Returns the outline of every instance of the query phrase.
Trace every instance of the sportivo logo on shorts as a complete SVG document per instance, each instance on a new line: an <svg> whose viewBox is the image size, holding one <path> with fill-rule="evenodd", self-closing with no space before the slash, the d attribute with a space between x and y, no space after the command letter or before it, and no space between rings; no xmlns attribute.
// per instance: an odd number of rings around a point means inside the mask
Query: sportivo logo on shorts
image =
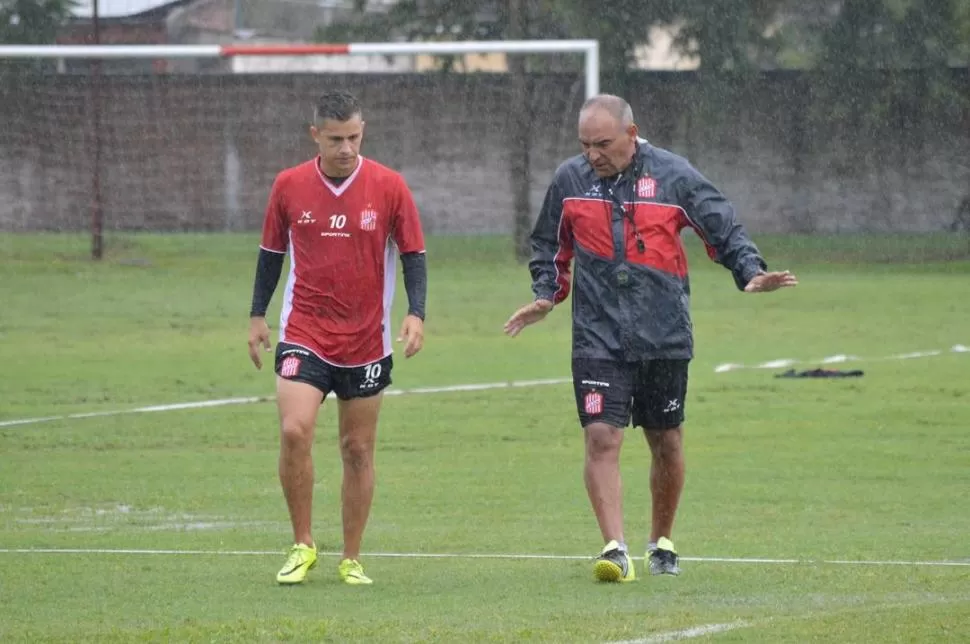
<svg viewBox="0 0 970 644"><path fill-rule="evenodd" d="M594 415L602 413L603 409L603 396L601 393L593 391L586 394L584 400L584 404L585 414Z"/></svg>
<svg viewBox="0 0 970 644"><path fill-rule="evenodd" d="M360 229L366 231L374 231L376 228L378 215L377 211L372 208L368 203L368 207L360 213Z"/></svg>
<svg viewBox="0 0 970 644"><path fill-rule="evenodd" d="M300 359L295 356L288 356L281 362L280 373L281 377L294 377L298 375L300 367Z"/></svg>

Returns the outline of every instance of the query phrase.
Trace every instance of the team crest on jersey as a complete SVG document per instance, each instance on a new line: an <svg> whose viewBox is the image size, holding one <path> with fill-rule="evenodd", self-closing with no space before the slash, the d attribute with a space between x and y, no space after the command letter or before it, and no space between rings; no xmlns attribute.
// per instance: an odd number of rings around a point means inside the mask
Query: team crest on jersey
<svg viewBox="0 0 970 644"><path fill-rule="evenodd" d="M298 375L300 367L300 359L295 356L288 356L282 361L280 369L280 376L286 378L291 378Z"/></svg>
<svg viewBox="0 0 970 644"><path fill-rule="evenodd" d="M603 395L595 391L586 393L584 400L584 405L585 413L589 415L596 415L602 413L603 409Z"/></svg>
<svg viewBox="0 0 970 644"><path fill-rule="evenodd" d="M637 196L641 198L654 198L656 195L656 181L650 177L641 177L636 184L636 188Z"/></svg>
<svg viewBox="0 0 970 644"><path fill-rule="evenodd" d="M368 203L368 207L360 213L360 229L366 231L374 231L377 225L378 213Z"/></svg>

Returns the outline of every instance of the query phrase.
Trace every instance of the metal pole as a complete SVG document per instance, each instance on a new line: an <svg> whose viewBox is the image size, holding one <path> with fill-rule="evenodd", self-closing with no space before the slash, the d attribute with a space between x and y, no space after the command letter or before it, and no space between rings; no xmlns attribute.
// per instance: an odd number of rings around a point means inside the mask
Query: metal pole
<svg viewBox="0 0 970 644"><path fill-rule="evenodd" d="M532 220L530 198L531 185L530 176L530 159L531 135L529 84L526 74L527 68L525 56L512 54L507 56L511 87L511 121L508 133L510 137L508 148L510 152L509 168L513 202L513 234L516 258L521 261L527 260L530 254L529 236ZM509 24L509 37L513 40L520 40L526 33L526 8L523 0L508 0Z"/></svg>
<svg viewBox="0 0 970 644"><path fill-rule="evenodd" d="M585 53L585 71L586 99L590 98L600 93L599 84L600 77L599 46L598 41L593 41Z"/></svg>
<svg viewBox="0 0 970 644"><path fill-rule="evenodd" d="M103 212L100 169L101 161L101 59L94 59L92 63L92 123L93 127L92 194L91 228L92 236L92 258L99 261L103 256ZM94 0L92 17L93 37L95 45L100 44L99 0Z"/></svg>

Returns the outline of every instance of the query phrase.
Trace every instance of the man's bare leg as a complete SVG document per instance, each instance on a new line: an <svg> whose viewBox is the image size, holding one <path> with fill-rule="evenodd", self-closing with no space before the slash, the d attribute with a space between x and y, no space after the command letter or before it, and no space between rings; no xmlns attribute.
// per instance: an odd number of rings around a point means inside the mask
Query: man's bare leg
<svg viewBox="0 0 970 644"><path fill-rule="evenodd" d="M312 546L313 542L311 524L314 476L312 450L316 420L324 395L320 390L309 384L277 378L277 399L280 422L280 436L279 477L289 511L294 537L294 543Z"/></svg>
<svg viewBox="0 0 970 644"><path fill-rule="evenodd" d="M342 510L344 545L342 559L359 559L361 544L373 498L375 482L374 458L378 419L383 395L379 394L369 397L338 401L340 450L343 463Z"/></svg>
<svg viewBox="0 0 970 644"><path fill-rule="evenodd" d="M605 543L614 540L623 543L622 487L619 460L623 437L623 430L603 423L591 423L585 427L585 456L584 479L587 491Z"/></svg>
<svg viewBox="0 0 970 644"><path fill-rule="evenodd" d="M685 464L682 447L682 427L677 427L672 429L660 430L648 430L644 432L652 454L650 481L652 500L652 514L650 542L655 543L661 537L671 538L674 521L685 479Z"/></svg>

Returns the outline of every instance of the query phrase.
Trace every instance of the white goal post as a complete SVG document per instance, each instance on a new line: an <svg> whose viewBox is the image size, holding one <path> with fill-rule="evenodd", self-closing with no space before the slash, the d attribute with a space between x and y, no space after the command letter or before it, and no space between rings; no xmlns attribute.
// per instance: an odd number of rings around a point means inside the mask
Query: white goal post
<svg viewBox="0 0 970 644"><path fill-rule="evenodd" d="M599 43L595 40L524 40L520 41L480 41L424 42L283 45L238 44L230 45L0 45L0 59L55 59L182 58L224 58L240 56L288 56L423 55L437 56L498 53L511 54L536 54L581 53L584 57L585 96L589 98L599 93Z"/></svg>
<svg viewBox="0 0 970 644"><path fill-rule="evenodd" d="M93 258L102 257L104 230L242 230L251 225L247 213L259 212L263 198L252 180L263 181L289 152L300 152L298 140L279 131L281 124L299 122L295 99L270 108L273 92L247 92L256 85L284 92L302 92L309 77L355 76L358 86L381 85L386 75L407 86L406 77L437 78L433 83L416 82L414 96L428 100L442 84L441 74L408 70L309 70L326 58L367 57L424 57L486 54L527 55L582 54L584 70L565 85L554 76L539 78L545 109L570 114L578 96L592 97L600 92L600 54L597 40L517 40L489 41L316 44L266 44L250 43L179 45L150 44L0 45L0 62L57 62L58 73L49 66L37 74L2 74L0 102L0 227L21 230L91 230ZM448 158L450 177L467 218L452 218L455 202L425 211L442 229L473 233L505 230L495 215L515 207L511 191L482 189L483 174L507 173L508 144L485 135L469 158L463 132L495 133L507 130L506 112L472 102L467 109L456 109L445 125L425 110L413 115L414 135L395 135L387 156L408 169L416 185L432 192L436 189L436 164L416 162L432 146ZM164 62L197 60L276 61L283 63L300 58L314 62L299 69L249 71L244 64L216 74ZM483 100L503 101L490 79L473 77L512 76L500 67L496 71L449 74L445 84ZM47 143L54 122L69 133L56 147ZM560 119L547 113L543 127L552 132ZM272 131L272 147L267 149L266 138L252 135ZM558 145L558 140L545 136L546 147ZM526 138L511 145L529 145Z"/></svg>

